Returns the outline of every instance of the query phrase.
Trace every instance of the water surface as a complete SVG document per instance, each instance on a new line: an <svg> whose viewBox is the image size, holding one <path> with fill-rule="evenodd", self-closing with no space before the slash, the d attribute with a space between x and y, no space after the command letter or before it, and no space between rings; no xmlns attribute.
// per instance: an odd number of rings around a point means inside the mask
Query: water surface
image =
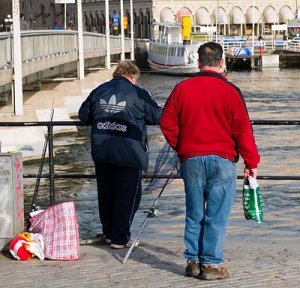
<svg viewBox="0 0 300 288"><path fill-rule="evenodd" d="M250 71L230 72L226 77L242 90L248 108L250 119L255 120L300 120L300 96L299 87L300 69L285 69L269 68L262 71ZM253 128L261 158L259 169L259 175L276 175L299 176L300 168L300 126L263 126L255 125ZM57 201L75 200L80 228L80 234L82 238L92 237L101 231L98 215L96 184L94 179L56 179L55 184ZM55 173L73 173L94 174L94 167L90 154L89 131L86 127L79 127L77 134L56 138L54 143L55 149ZM299 181L283 181L265 180L260 182L265 212L291 208L300 205L300 196ZM163 106L174 85L186 78L146 73L141 76L139 84L148 89L159 103ZM164 139L158 127L149 127L150 161L150 173L153 168L157 154L164 143ZM173 199L175 203L161 201L162 209L176 220L177 215L182 215L184 211L183 193L178 199L175 192ZM48 181L43 179L40 189L38 203L45 208L49 203L48 196L49 192ZM25 183L26 205L30 203L35 181L26 179ZM139 213L151 205L156 194L148 193L143 199ZM38 165L24 165L25 173L37 173ZM243 163L242 158L238 164L238 175L242 174ZM180 181L177 186L173 184L172 189L183 190ZM236 201L241 201L241 193L237 193ZM240 192L242 183L238 180L238 192Z"/></svg>

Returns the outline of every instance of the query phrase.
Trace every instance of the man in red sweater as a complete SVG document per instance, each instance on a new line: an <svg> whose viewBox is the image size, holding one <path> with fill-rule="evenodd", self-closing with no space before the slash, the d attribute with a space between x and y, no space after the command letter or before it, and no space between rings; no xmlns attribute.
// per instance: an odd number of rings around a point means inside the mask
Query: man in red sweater
<svg viewBox="0 0 300 288"><path fill-rule="evenodd" d="M228 219L235 196L236 186L236 163L240 153L245 163L244 175L246 178L250 176L257 178L257 166L260 160L247 110L241 91L223 76L222 69L224 63L222 46L214 42L207 42L199 47L198 52L200 73L193 77L183 81L174 88L165 105L160 123L162 132L170 146L177 151L181 164L180 172L184 182L186 198L185 243L186 248L183 255L187 260L186 275L206 280L224 279L228 277L229 273L223 263L224 259L223 248Z"/></svg>

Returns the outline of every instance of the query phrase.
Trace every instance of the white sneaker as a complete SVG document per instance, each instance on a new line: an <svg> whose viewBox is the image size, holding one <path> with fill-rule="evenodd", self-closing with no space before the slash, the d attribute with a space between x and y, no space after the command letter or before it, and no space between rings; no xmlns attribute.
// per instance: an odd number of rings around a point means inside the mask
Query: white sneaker
<svg viewBox="0 0 300 288"><path fill-rule="evenodd" d="M131 246L133 242L133 240L131 240L125 244L119 244L111 243L110 246L111 248L116 249L121 249L126 248ZM134 245L134 248L138 247L139 243L139 240L137 240Z"/></svg>
<svg viewBox="0 0 300 288"><path fill-rule="evenodd" d="M105 238L105 243L107 244L111 244L111 239Z"/></svg>

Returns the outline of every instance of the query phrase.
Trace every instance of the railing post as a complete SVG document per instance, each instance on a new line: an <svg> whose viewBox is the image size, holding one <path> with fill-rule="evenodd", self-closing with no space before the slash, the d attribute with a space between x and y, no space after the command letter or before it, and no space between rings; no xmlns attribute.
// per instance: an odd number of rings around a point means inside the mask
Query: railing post
<svg viewBox="0 0 300 288"><path fill-rule="evenodd" d="M50 190L50 205L54 205L55 203L55 192L54 173L54 168L53 145L53 125L51 121L47 126L48 128L48 139L49 147L48 145L49 150L48 154L49 154L48 160L49 164L49 172Z"/></svg>
<svg viewBox="0 0 300 288"><path fill-rule="evenodd" d="M23 115L23 102L22 67L21 43L20 26L19 0L12 0L13 22L13 58L12 56L13 62L13 85L14 111L15 115Z"/></svg>
<svg viewBox="0 0 300 288"><path fill-rule="evenodd" d="M84 79L84 56L83 37L82 16L82 2L81 0L77 0L77 14L78 32L78 59L79 57L78 66L78 76L80 80Z"/></svg>

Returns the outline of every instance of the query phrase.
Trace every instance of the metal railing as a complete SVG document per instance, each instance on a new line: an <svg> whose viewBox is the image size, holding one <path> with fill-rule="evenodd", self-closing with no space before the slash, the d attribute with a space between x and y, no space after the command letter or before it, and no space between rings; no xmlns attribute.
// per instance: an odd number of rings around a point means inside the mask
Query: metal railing
<svg viewBox="0 0 300 288"><path fill-rule="evenodd" d="M284 40L272 39L274 40L254 41L254 49L257 53L260 46L261 46L264 52L271 51L278 49L289 51L297 52L300 53L300 41L297 43L285 40ZM225 39L219 42L223 45L225 53L226 52L230 52L232 50L238 50L242 48L243 47L247 47L252 48L252 41L247 41L247 39L243 38L238 38L236 39Z"/></svg>
<svg viewBox="0 0 300 288"><path fill-rule="evenodd" d="M49 179L50 183L50 205L55 204L55 179L78 178L95 178L95 174L78 174L74 173L66 174L59 174L55 173L54 164L53 141L53 128L56 126L87 126L78 121L43 121L39 122L0 122L0 127L20 127L47 126L47 132L46 141L48 141L48 161L49 173L45 173L41 175L35 174L24 174L23 177L26 178L45 178ZM300 125L300 120L251 120L252 125L270 125L268 126L277 125ZM256 179L271 180L300 180L300 175L295 176L279 175L259 175ZM143 177L145 179L150 179L154 178L163 179L177 179L182 178L176 174L172 175L144 174ZM239 179L243 179L242 174L237 177Z"/></svg>
<svg viewBox="0 0 300 288"><path fill-rule="evenodd" d="M78 35L78 31L56 30L34 30L21 32L21 48L22 74L23 77L52 67L53 63L53 59L57 59L56 65L60 65L79 60ZM0 86L1 86L11 83L13 79L12 71L13 67L13 34L9 32L4 32L0 34ZM98 33L84 32L83 35L83 50L85 59L104 56L107 54L106 47L106 35ZM110 47L111 55L121 54L121 36L116 36L110 35ZM126 53L131 52L131 38L124 38L124 48Z"/></svg>

